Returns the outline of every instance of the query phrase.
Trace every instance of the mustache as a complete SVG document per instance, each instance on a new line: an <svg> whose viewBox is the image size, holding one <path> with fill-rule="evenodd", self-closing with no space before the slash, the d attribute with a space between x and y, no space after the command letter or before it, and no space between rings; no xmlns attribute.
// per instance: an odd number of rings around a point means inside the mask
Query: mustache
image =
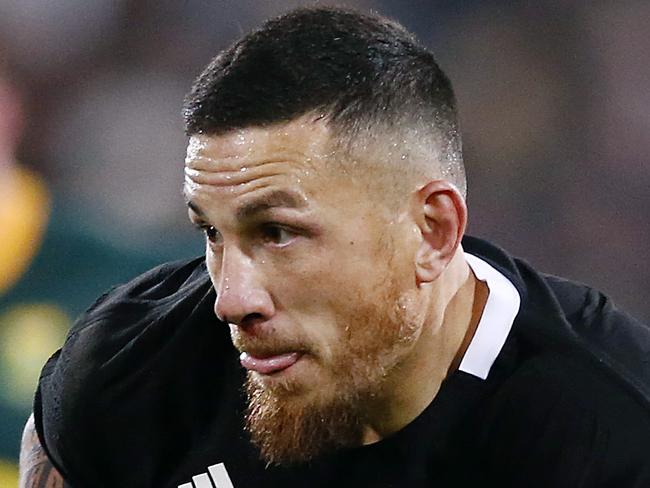
<svg viewBox="0 0 650 488"><path fill-rule="evenodd" d="M305 340L295 337L282 337L276 333L252 336L247 336L241 333L235 333L231 332L231 340L236 349L240 352L245 352L256 357L267 357L285 353L294 352L305 353L313 351L313 346L309 345Z"/></svg>

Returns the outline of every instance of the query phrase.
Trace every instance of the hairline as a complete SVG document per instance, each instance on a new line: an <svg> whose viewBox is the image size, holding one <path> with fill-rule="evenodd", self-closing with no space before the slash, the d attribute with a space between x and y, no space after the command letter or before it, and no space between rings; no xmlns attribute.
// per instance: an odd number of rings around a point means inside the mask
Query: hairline
<svg viewBox="0 0 650 488"><path fill-rule="evenodd" d="M280 119L267 124L254 124L222 130L204 131L188 131L188 137L203 136L221 136L238 131L253 128L268 128L290 124L302 119L312 123L323 122L328 132L327 154L335 155L330 162L336 164L335 170L339 170L345 173L356 172L366 180L370 188L376 188L375 182L385 186L384 182L389 179L394 193L415 180L445 179L455 185L465 199L466 185L464 171L460 181L444 173L445 163L463 168L462 152L458 154L459 160L450 161L451 153L442 149L447 137L436 125L413 121L416 117L405 114L387 120L374 117L359 118L350 120L333 117L331 108L315 108L289 119ZM367 147L371 146L370 153L380 151L381 155L371 158ZM414 140L412 133L419 134L419 140ZM394 142L398 143L396 147L387 147ZM409 153L407 157L402 160L401 155ZM421 149L425 146L431 146L431 149ZM400 176L395 179L390 179L394 176Z"/></svg>

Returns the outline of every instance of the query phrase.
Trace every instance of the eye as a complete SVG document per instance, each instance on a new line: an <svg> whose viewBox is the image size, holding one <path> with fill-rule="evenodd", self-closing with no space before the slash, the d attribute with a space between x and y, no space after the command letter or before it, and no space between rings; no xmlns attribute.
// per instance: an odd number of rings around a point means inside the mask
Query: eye
<svg viewBox="0 0 650 488"><path fill-rule="evenodd" d="M220 233L214 226L204 224L196 226L204 233L207 240L212 244L220 244L222 240L222 237Z"/></svg>
<svg viewBox="0 0 650 488"><path fill-rule="evenodd" d="M294 238L296 234L290 230L285 227L275 224L267 224L262 226L261 231L262 236L265 241L270 242L277 245L282 245L287 244Z"/></svg>

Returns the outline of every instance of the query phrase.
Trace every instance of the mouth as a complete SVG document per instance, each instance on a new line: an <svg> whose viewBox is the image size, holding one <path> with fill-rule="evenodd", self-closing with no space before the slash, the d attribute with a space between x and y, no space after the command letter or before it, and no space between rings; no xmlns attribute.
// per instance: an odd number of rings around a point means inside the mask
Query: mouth
<svg viewBox="0 0 650 488"><path fill-rule="evenodd" d="M272 355L256 356L246 352L242 352L240 355L240 362L243 367L248 370L267 375L278 373L289 368L297 362L302 357L303 353L299 352L290 352Z"/></svg>

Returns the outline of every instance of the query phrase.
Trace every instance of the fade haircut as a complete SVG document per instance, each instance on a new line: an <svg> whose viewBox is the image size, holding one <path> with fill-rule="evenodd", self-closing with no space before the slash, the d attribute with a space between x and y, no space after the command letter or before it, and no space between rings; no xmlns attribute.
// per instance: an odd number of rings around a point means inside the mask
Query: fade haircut
<svg viewBox="0 0 650 488"><path fill-rule="evenodd" d="M325 7L299 8L266 22L257 30L250 33L219 54L198 77L186 98L183 112L187 134L221 135L230 131L250 127L262 127L289 121L310 113L326 120L337 144L351 150L355 147L365 148L387 139L386 135L407 144L423 145L428 153L426 165L438 167L425 169L451 181L465 196L466 186L455 96L450 81L435 61L433 54L417 41L404 27L389 19L373 14L364 14L348 9ZM400 165L407 166L403 154Z"/></svg>

